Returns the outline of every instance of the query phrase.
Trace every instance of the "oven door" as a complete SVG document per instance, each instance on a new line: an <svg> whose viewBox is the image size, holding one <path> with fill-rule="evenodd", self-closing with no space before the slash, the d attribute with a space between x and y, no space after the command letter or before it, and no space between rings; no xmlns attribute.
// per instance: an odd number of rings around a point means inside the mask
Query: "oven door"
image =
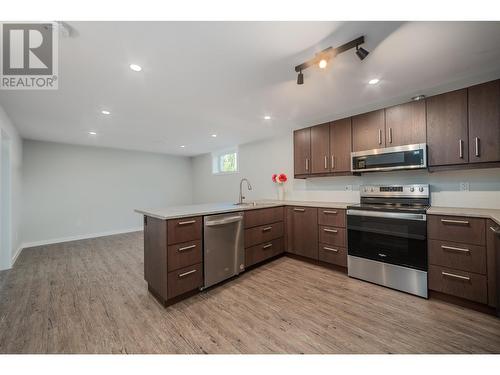
<svg viewBox="0 0 500 375"><path fill-rule="evenodd" d="M355 210L347 210L348 248L348 254L355 256L426 271L427 265L426 214L421 214Z"/></svg>
<svg viewBox="0 0 500 375"><path fill-rule="evenodd" d="M352 162L351 167L351 172L387 171L391 170L406 169L427 168L426 149L426 144L415 144L410 145L391 147L366 151L354 152L351 153Z"/></svg>

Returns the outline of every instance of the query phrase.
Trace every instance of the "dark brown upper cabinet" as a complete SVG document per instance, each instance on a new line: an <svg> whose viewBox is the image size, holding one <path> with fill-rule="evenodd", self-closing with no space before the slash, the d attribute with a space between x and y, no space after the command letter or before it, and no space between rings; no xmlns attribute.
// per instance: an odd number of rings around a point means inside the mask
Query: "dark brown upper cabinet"
<svg viewBox="0 0 500 375"><path fill-rule="evenodd" d="M385 140L385 110L381 109L352 117L352 148L354 152L359 151L368 150L386 147Z"/></svg>
<svg viewBox="0 0 500 375"><path fill-rule="evenodd" d="M468 90L468 109L469 131L469 162L472 163L500 161L500 79L471 87Z"/></svg>
<svg viewBox="0 0 500 375"><path fill-rule="evenodd" d="M334 121L330 124L330 168L331 172L351 172L351 156L352 142L351 117Z"/></svg>
<svg viewBox="0 0 500 375"><path fill-rule="evenodd" d="M425 101L421 100L407 103L386 108L385 113L385 131L386 147L391 147L411 144L426 143L426 110Z"/></svg>
<svg viewBox="0 0 500 375"><path fill-rule="evenodd" d="M311 168L311 128L307 128L294 131L294 175L305 175L310 174Z"/></svg>
<svg viewBox="0 0 500 375"><path fill-rule="evenodd" d="M428 166L437 166L459 164L467 163L469 158L468 147L467 102L467 89L463 89L431 97L426 100L427 112L427 128Z"/></svg>
<svg viewBox="0 0 500 375"><path fill-rule="evenodd" d="M311 127L311 173L315 174L320 173L326 173L330 172L330 123L326 123L324 124L318 125Z"/></svg>

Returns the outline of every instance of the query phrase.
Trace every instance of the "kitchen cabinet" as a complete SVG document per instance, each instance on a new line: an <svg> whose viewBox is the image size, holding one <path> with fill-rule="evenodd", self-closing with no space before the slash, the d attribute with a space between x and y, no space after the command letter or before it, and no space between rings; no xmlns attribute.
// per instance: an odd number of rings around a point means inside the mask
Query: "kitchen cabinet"
<svg viewBox="0 0 500 375"><path fill-rule="evenodd" d="M306 128L294 131L294 173L297 177L297 175L305 175L310 174L311 147L311 128Z"/></svg>
<svg viewBox="0 0 500 375"><path fill-rule="evenodd" d="M469 151L467 115L467 89L463 89L431 97L426 100L427 112L427 128L428 166L438 166L460 164L464 164L468 162L469 158Z"/></svg>
<svg viewBox="0 0 500 375"><path fill-rule="evenodd" d="M498 307L500 291L498 289L498 279L500 276L497 272L500 270L500 234L495 233L500 230L500 226L493 221L488 219L487 224L486 254L487 272L488 296L488 305L492 307Z"/></svg>
<svg viewBox="0 0 500 375"><path fill-rule="evenodd" d="M362 114L352 117L352 148L354 152L359 151L375 149L386 147L385 137L385 110L383 109Z"/></svg>
<svg viewBox="0 0 500 375"><path fill-rule="evenodd" d="M386 147L391 147L411 144L426 143L426 106L424 100L420 100L390 107L385 109L385 123Z"/></svg>
<svg viewBox="0 0 500 375"><path fill-rule="evenodd" d="M330 124L330 171L335 173L338 172L350 172L351 170L352 133L351 128L351 118L347 118L334 121Z"/></svg>
<svg viewBox="0 0 500 375"><path fill-rule="evenodd" d="M326 123L324 124L318 125L311 127L310 133L311 141L311 173L328 173L330 170L330 123Z"/></svg>
<svg viewBox="0 0 500 375"><path fill-rule="evenodd" d="M288 237L287 246L287 251L291 253L313 259L318 259L318 209L311 207L287 207L287 233Z"/></svg>
<svg viewBox="0 0 500 375"><path fill-rule="evenodd" d="M469 137L469 163L494 162L500 161L500 80L493 81L470 87L468 90L468 115Z"/></svg>

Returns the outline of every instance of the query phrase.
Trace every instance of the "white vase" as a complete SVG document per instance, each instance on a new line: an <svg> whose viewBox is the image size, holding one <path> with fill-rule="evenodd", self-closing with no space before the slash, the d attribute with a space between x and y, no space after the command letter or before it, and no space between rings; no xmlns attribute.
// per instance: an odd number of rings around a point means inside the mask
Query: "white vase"
<svg viewBox="0 0 500 375"><path fill-rule="evenodd" d="M283 184L278 184L277 190L278 200L282 201L283 199L284 201L284 188Z"/></svg>

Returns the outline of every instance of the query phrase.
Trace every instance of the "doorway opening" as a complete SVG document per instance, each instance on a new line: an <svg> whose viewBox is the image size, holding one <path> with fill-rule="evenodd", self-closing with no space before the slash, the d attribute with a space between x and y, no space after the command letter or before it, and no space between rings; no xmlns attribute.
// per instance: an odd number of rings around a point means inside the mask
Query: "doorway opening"
<svg viewBox="0 0 500 375"><path fill-rule="evenodd" d="M0 130L0 214L0 270L11 268L11 183L11 141L7 134L2 130Z"/></svg>

